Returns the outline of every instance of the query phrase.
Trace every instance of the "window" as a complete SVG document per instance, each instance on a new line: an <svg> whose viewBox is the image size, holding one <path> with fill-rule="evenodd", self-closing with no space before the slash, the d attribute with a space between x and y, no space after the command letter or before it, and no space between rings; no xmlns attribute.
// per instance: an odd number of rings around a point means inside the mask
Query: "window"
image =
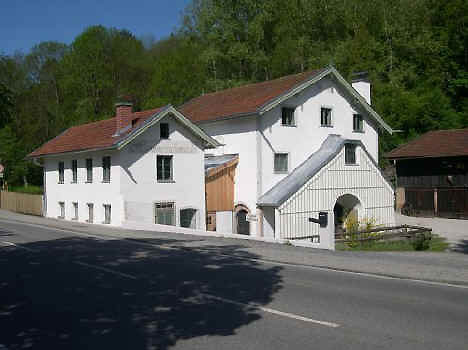
<svg viewBox="0 0 468 350"><path fill-rule="evenodd" d="M93 223L94 219L94 207L93 203L89 203L87 204L88 208L88 218L87 222L89 223Z"/></svg>
<svg viewBox="0 0 468 350"><path fill-rule="evenodd" d="M349 165L352 164L356 164L356 145L352 144L346 144L345 147L345 163Z"/></svg>
<svg viewBox="0 0 468 350"><path fill-rule="evenodd" d="M132 128L135 127L135 126L139 121L140 118L134 118L133 120L132 118L131 125Z"/></svg>
<svg viewBox="0 0 468 350"><path fill-rule="evenodd" d="M175 226L175 207L174 202L157 202L159 203L155 203L155 223L157 224L170 225Z"/></svg>
<svg viewBox="0 0 468 350"><path fill-rule="evenodd" d="M167 123L160 123L160 138L163 139L168 139L169 137L169 124Z"/></svg>
<svg viewBox="0 0 468 350"><path fill-rule="evenodd" d="M59 209L60 213L59 218L64 219L65 217L65 203L63 202L59 202Z"/></svg>
<svg viewBox="0 0 468 350"><path fill-rule="evenodd" d="M77 202L73 202L72 205L73 205L74 217L73 216L72 220L78 220L78 204Z"/></svg>
<svg viewBox="0 0 468 350"><path fill-rule="evenodd" d="M180 226L182 227L196 229L197 225L197 210L193 208L187 208L185 209L181 209L180 212Z"/></svg>
<svg viewBox="0 0 468 350"><path fill-rule="evenodd" d="M59 162L58 164L59 178L58 182L59 184L63 184L64 182L64 162Z"/></svg>
<svg viewBox="0 0 468 350"><path fill-rule="evenodd" d="M321 107L321 126L325 126L328 127L332 126L332 109L330 108Z"/></svg>
<svg viewBox="0 0 468 350"><path fill-rule="evenodd" d="M289 108L285 107L283 108L282 109L282 125L285 126L293 126L295 125L294 114L294 108Z"/></svg>
<svg viewBox="0 0 468 350"><path fill-rule="evenodd" d="M77 183L77 160L72 160L72 183Z"/></svg>
<svg viewBox="0 0 468 350"><path fill-rule="evenodd" d="M274 172L279 173L283 173L288 172L288 153L276 153L274 156Z"/></svg>
<svg viewBox="0 0 468 350"><path fill-rule="evenodd" d="M157 180L160 182L168 181L172 181L173 174L172 173L172 162L173 156L158 155L157 158Z"/></svg>
<svg viewBox="0 0 468 350"><path fill-rule="evenodd" d="M363 132L363 120L362 115L358 114L354 114L353 117L353 131L356 132Z"/></svg>
<svg viewBox="0 0 468 350"><path fill-rule="evenodd" d="M111 156L107 156L102 158L103 177L103 182L108 183L110 182L111 161Z"/></svg>
<svg viewBox="0 0 468 350"><path fill-rule="evenodd" d="M105 204L103 205L104 209L104 224L110 224L111 222L111 205L109 204Z"/></svg>
<svg viewBox="0 0 468 350"><path fill-rule="evenodd" d="M86 159L87 178L86 181L88 183L92 183L93 179L93 160L91 159Z"/></svg>

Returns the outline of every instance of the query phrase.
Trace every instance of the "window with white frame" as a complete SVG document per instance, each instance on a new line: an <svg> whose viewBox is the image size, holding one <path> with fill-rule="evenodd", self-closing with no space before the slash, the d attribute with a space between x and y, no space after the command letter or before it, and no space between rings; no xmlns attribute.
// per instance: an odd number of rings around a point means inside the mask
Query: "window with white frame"
<svg viewBox="0 0 468 350"><path fill-rule="evenodd" d="M93 179L93 162L92 158L88 158L87 160L86 158L86 167L87 175L86 182L88 183L92 183Z"/></svg>
<svg viewBox="0 0 468 350"><path fill-rule="evenodd" d="M155 203L155 224L170 225L175 226L176 222L175 211L175 203L173 202L159 202Z"/></svg>
<svg viewBox="0 0 468 350"><path fill-rule="evenodd" d="M111 205L109 204L105 204L103 205L104 209L104 224L110 224L111 222Z"/></svg>
<svg viewBox="0 0 468 350"><path fill-rule="evenodd" d="M169 182L173 180L173 156L169 155L158 155L157 158L157 181L160 182Z"/></svg>
<svg viewBox="0 0 468 350"><path fill-rule="evenodd" d="M58 163L58 170L59 176L58 183L60 184L64 184L64 162L62 161Z"/></svg>
<svg viewBox="0 0 468 350"><path fill-rule="evenodd" d="M66 218L65 217L65 203L63 202L59 202L59 215L58 217L62 219Z"/></svg>
<svg viewBox="0 0 468 350"><path fill-rule="evenodd" d="M87 204L88 210L88 218L87 222L89 223L93 223L94 219L94 205L93 203L89 203Z"/></svg>
<svg viewBox="0 0 468 350"><path fill-rule="evenodd" d="M274 156L274 172L277 173L287 173L288 171L288 160L289 156L288 153L275 153Z"/></svg>
<svg viewBox="0 0 468 350"><path fill-rule="evenodd" d="M353 165L356 164L356 145L354 144L345 144L345 164L349 165Z"/></svg>
<svg viewBox="0 0 468 350"><path fill-rule="evenodd" d="M295 122L294 113L295 109L293 108L288 107L284 107L281 109L282 113L281 125L284 126L295 126Z"/></svg>
<svg viewBox="0 0 468 350"><path fill-rule="evenodd" d="M77 183L77 160L72 160L72 166L71 164L72 170L72 183Z"/></svg>
<svg viewBox="0 0 468 350"><path fill-rule="evenodd" d="M354 114L353 117L353 131L356 132L362 132L364 131L363 124L363 119L362 115L358 114Z"/></svg>
<svg viewBox="0 0 468 350"><path fill-rule="evenodd" d="M76 202L74 202L72 203L74 216L72 219L74 220L78 220L78 203Z"/></svg>
<svg viewBox="0 0 468 350"><path fill-rule="evenodd" d="M327 127L331 127L332 125L332 109L327 107L322 107L321 110L321 126Z"/></svg>
<svg viewBox="0 0 468 350"><path fill-rule="evenodd" d="M110 156L106 156L102 158L102 163L103 177L102 182L106 183L110 183L111 173L110 175L111 169L111 158Z"/></svg>

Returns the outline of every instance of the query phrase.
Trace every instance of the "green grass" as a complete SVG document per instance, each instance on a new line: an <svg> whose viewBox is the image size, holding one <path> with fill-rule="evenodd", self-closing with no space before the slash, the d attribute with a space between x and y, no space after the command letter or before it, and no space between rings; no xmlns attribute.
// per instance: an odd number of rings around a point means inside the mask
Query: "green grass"
<svg viewBox="0 0 468 350"><path fill-rule="evenodd" d="M390 241L373 241L365 242L361 243L354 247L350 247L344 243L336 243L336 250L357 251L415 251L411 242L411 240L405 239L400 240ZM433 234L430 242L429 249L424 251L441 252L445 251L450 246L446 241L446 239L434 234Z"/></svg>
<svg viewBox="0 0 468 350"><path fill-rule="evenodd" d="M10 192L15 192L31 194L43 194L43 188L39 186L31 185L26 186L28 187L22 186L10 186L9 189Z"/></svg>

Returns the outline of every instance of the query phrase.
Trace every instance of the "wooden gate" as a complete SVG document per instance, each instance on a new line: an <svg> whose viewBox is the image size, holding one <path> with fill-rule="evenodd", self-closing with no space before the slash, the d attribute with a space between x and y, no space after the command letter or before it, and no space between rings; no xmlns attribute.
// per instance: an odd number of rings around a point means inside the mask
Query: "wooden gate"
<svg viewBox="0 0 468 350"><path fill-rule="evenodd" d="M438 216L442 217L451 218L459 218L468 219L468 188L444 188L438 189L437 198L437 202Z"/></svg>
<svg viewBox="0 0 468 350"><path fill-rule="evenodd" d="M403 213L408 215L415 216L427 216L431 217L435 215L434 194L434 189L430 188L405 188L405 204L402 210Z"/></svg>

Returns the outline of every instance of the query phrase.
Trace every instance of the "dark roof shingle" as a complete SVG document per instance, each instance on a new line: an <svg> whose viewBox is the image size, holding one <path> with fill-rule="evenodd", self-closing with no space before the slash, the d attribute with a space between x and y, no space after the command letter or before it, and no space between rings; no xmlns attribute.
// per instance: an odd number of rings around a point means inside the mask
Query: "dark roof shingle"
<svg viewBox="0 0 468 350"><path fill-rule="evenodd" d="M409 142L398 147L385 155L388 159L408 158L437 157L468 156L468 128L464 129L441 130L428 132L417 138Z"/></svg>
<svg viewBox="0 0 468 350"><path fill-rule="evenodd" d="M214 120L233 116L251 114L257 112L260 107L279 96L289 91L298 85L305 82L323 70L315 70L302 73L286 76L276 79L242 86L221 91L207 94L194 98L177 108L194 123Z"/></svg>

